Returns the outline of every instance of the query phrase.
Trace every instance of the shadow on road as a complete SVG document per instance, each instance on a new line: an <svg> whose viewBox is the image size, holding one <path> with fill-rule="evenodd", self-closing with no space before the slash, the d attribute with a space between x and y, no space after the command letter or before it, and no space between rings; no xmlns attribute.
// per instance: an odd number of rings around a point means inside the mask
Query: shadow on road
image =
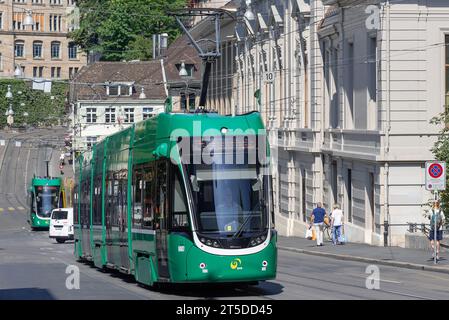
<svg viewBox="0 0 449 320"><path fill-rule="evenodd" d="M194 297L207 299L211 299L229 297L259 297L275 295L282 293L284 288L281 284L270 281L261 282L257 285L253 285L246 283L217 283L213 284L207 283L200 283L190 284L179 283L175 284L171 283L166 283L158 284L152 287L136 282L134 276L132 275L125 274L119 271L106 268L102 269L97 268L92 262L87 262L83 261L82 263L99 272L105 273L113 278L118 279L128 284L133 284L150 291L157 292L162 294L175 296Z"/></svg>
<svg viewBox="0 0 449 320"><path fill-rule="evenodd" d="M55 298L48 290L39 288L18 288L16 289L0 289L0 300L55 300Z"/></svg>

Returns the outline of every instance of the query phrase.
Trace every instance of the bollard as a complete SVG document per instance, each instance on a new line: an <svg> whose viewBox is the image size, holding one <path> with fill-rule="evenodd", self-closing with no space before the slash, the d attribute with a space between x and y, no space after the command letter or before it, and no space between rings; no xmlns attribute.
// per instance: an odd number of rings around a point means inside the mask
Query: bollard
<svg viewBox="0 0 449 320"><path fill-rule="evenodd" d="M389 229L388 221L384 221L384 247L387 247L388 245L388 227Z"/></svg>

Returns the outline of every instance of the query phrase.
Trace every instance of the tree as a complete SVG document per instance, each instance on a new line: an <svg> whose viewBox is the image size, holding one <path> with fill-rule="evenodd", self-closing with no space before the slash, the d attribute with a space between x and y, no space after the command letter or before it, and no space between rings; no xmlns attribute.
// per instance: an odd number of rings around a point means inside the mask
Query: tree
<svg viewBox="0 0 449 320"><path fill-rule="evenodd" d="M449 165L449 110L446 110L446 113L443 113L431 119L430 123L437 125L442 126L440 133L436 142L431 150L435 157L439 161L445 161L448 167ZM446 190L440 192L441 206L448 220L449 216L449 175L446 170ZM449 169L449 167L446 168Z"/></svg>
<svg viewBox="0 0 449 320"><path fill-rule="evenodd" d="M174 17L168 15L168 12L174 12L186 6L186 0L80 0L79 4L80 12L80 28L69 35L84 50L88 52L92 51L100 53L103 61L114 61L139 59L144 60L150 59L152 53L150 40L153 34L167 33L171 42L180 34L180 29Z"/></svg>

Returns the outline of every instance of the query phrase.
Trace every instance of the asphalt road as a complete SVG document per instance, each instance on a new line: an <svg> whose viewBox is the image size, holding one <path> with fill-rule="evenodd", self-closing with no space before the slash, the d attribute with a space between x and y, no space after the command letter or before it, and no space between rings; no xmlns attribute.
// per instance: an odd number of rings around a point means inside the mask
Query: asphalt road
<svg viewBox="0 0 449 320"><path fill-rule="evenodd" d="M42 131L38 139L36 134L20 137L26 142L20 148L11 143L4 152L4 159L0 174L0 209L0 245L0 299L79 299L83 300L102 299L148 299L152 300L229 299L236 300L309 299L313 300L336 299L449 299L449 276L444 274L407 269L379 266L380 289L372 290L366 288L367 265L363 263L330 259L279 250L278 273L276 280L264 282L258 285L237 288L223 285L178 285L155 289L141 286L134 282L133 278L116 272L103 272L86 263L76 262L73 255L73 242L58 244L53 240L49 239L47 231L31 232L27 220L25 189L28 181L33 173L43 176L45 168L44 160L47 156L45 148L39 146L38 140L44 141L55 134L50 131ZM68 266L76 266L80 273L80 289L68 289L66 285ZM52 160L52 170L56 170L57 156L61 151L55 150ZM32 145L31 141L37 140L37 145Z"/></svg>

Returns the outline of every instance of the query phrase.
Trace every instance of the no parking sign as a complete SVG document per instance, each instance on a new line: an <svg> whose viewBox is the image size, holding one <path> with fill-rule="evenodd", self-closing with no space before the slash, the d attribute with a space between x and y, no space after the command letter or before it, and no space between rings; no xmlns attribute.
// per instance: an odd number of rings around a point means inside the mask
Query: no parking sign
<svg viewBox="0 0 449 320"><path fill-rule="evenodd" d="M446 186L446 162L433 161L431 162L426 162L426 170L425 174L426 180L426 190L432 191L445 190Z"/></svg>

